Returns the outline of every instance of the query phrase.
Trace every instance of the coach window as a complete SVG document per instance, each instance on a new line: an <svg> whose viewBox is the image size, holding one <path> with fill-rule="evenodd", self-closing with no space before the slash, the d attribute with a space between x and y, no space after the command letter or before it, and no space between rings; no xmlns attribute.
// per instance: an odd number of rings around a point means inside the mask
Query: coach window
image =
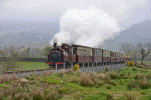
<svg viewBox="0 0 151 100"><path fill-rule="evenodd" d="M77 54L77 48L73 48L73 54Z"/></svg>
<svg viewBox="0 0 151 100"><path fill-rule="evenodd" d="M86 50L84 48L83 50L83 55L87 54L86 53Z"/></svg>
<svg viewBox="0 0 151 100"><path fill-rule="evenodd" d="M78 55L81 55L81 49L78 49Z"/></svg>

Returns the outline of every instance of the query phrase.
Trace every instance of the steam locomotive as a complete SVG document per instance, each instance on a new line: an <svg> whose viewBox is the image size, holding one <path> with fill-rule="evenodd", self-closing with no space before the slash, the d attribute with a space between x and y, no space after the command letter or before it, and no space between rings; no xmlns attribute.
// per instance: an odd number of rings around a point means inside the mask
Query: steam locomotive
<svg viewBox="0 0 151 100"><path fill-rule="evenodd" d="M79 66L82 66L83 64L87 66L88 65L92 65L92 63L95 67L95 65L112 64L123 63L127 61L125 60L131 60L131 57L129 55L123 54L119 52L115 52L98 48L94 48L86 46L79 45L73 44L70 45L65 43L62 43L61 46L57 46L57 43L54 43L53 47L54 47L48 54L48 59L47 64L52 67L53 65L54 67L57 63L58 66L63 66L64 63L66 67L68 67L75 64L79 64Z"/></svg>

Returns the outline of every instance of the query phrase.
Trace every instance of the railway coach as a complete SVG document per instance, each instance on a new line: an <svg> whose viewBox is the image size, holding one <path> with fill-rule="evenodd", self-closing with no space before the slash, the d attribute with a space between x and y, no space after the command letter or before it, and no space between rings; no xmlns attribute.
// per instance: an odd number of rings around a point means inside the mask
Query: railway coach
<svg viewBox="0 0 151 100"><path fill-rule="evenodd" d="M56 64L61 67L62 67L64 63L66 67L70 67L71 65L78 64L81 66L84 64L85 66L94 65L111 64L122 63L126 61L126 60L130 60L131 57L127 55L125 55L119 52L115 52L98 48L94 48L86 46L79 45L73 44L70 45L65 43L62 43L61 46L57 46L57 43L54 43L53 47L54 47L48 54L48 59L47 64L50 66L55 66Z"/></svg>

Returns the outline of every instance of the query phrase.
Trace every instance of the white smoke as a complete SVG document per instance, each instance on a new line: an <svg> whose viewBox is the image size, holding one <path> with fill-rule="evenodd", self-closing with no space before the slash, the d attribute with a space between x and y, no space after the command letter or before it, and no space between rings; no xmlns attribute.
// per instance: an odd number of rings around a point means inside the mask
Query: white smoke
<svg viewBox="0 0 151 100"><path fill-rule="evenodd" d="M54 36L50 42L51 46L53 43L54 39L57 39L59 45L62 43L67 43L71 44L71 43L88 46L92 47L96 47L102 44L106 39L113 38L116 33L120 31L119 25L117 20L113 17L110 14L110 16L102 10L95 8L97 7L92 6L88 9L82 9L84 8L76 9L69 9L62 17L60 23L60 32L54 35Z"/></svg>

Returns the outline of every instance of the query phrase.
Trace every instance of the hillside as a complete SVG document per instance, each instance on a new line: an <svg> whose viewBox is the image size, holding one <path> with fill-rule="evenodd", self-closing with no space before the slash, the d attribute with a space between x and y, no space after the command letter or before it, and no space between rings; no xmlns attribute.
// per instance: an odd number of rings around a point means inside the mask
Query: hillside
<svg viewBox="0 0 151 100"><path fill-rule="evenodd" d="M60 30L59 22L32 22L16 23L12 22L14 23L1 23L0 26L0 45L3 45L3 46L13 44L11 45L21 45L25 46L26 44L26 47L31 46L38 45L34 47L43 48L43 46L47 44L48 46L50 40L54 35L54 34L59 32ZM124 42L136 44L141 42L142 43L148 42L150 41L151 43L151 20L147 20L147 21L142 22L134 25L125 30L121 31L114 39L110 39L105 41L101 48L107 49L115 51L119 51L119 48L120 44ZM0 46L1 48L2 46Z"/></svg>

